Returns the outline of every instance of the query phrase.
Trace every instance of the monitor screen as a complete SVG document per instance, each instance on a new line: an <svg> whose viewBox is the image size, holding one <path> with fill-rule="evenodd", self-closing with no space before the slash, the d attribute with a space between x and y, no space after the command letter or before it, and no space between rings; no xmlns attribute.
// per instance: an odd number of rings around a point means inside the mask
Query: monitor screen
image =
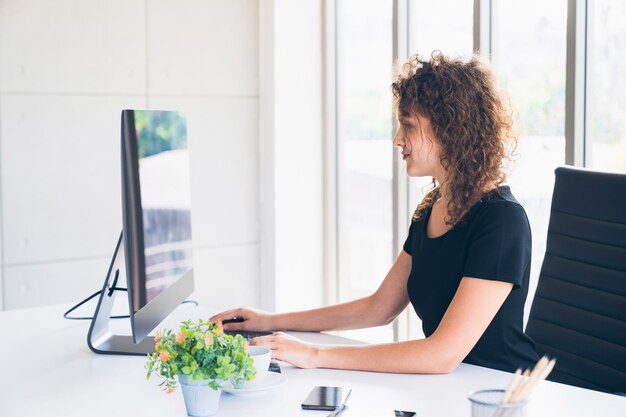
<svg viewBox="0 0 626 417"><path fill-rule="evenodd" d="M134 313L131 321L136 330L142 330L141 335L156 320L169 312L193 284L192 269L191 204L189 170L189 155L187 145L187 132L185 119L176 111L124 110L122 114L122 166L124 227L123 231L129 301Z"/></svg>
<svg viewBox="0 0 626 417"><path fill-rule="evenodd" d="M189 158L187 146L186 122L178 112L168 111L154 111L134 110L134 118L138 156L140 196L142 215L145 264L145 283L137 290L146 292L139 295L139 304L134 306L136 310L147 304L192 268L191 211L189 168Z"/></svg>

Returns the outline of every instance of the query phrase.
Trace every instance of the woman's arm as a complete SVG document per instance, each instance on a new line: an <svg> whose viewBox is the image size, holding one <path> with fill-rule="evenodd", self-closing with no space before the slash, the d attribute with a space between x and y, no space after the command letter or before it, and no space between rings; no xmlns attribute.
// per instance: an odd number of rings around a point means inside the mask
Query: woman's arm
<svg viewBox="0 0 626 417"><path fill-rule="evenodd" d="M268 346L273 350L273 357L289 362L300 367L317 367L401 373L448 373L453 371L471 350L484 332L512 289L512 284L503 282L464 277L437 330L429 337L425 339L377 345L359 346L318 347L304 344L294 339L277 334L255 339L252 344Z"/></svg>
<svg viewBox="0 0 626 417"><path fill-rule="evenodd" d="M377 291L370 296L348 302L326 307L304 311L279 314L269 314L247 308L242 308L228 311L212 317L210 321L221 321L235 317L240 317L245 320L240 323L229 323L224 325L225 330L273 330L277 329L305 331L344 330L384 325L392 321L408 304L406 285L411 269L411 256L402 251Z"/></svg>

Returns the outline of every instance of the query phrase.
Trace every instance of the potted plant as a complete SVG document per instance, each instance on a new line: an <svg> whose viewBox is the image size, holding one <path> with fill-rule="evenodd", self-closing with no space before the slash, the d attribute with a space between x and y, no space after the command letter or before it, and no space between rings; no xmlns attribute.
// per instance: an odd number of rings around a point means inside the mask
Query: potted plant
<svg viewBox="0 0 626 417"><path fill-rule="evenodd" d="M168 329L158 332L155 337L156 352L149 354L146 366L148 380L154 372L164 380L159 384L168 394L174 391L178 381L181 385L189 417L202 417L214 414L217 410L221 392L221 383L230 379L235 384L253 379L256 372L251 358L248 352L248 342L240 335L232 336L224 334L221 321L216 324L199 319L197 323L190 321L184 321L176 334Z"/></svg>

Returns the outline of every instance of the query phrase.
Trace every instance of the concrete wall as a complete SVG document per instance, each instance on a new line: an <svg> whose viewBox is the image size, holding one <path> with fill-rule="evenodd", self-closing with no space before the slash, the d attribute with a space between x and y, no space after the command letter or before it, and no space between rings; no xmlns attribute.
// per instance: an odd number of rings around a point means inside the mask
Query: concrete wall
<svg viewBox="0 0 626 417"><path fill-rule="evenodd" d="M191 162L194 248L197 290L193 297L203 304L218 308L241 304L259 305L259 100L259 3L252 0L111 0L104 2L77 0L0 0L0 141L1 309L13 309L53 303L77 301L100 288L121 226L119 130L121 108L176 109L187 116Z"/></svg>

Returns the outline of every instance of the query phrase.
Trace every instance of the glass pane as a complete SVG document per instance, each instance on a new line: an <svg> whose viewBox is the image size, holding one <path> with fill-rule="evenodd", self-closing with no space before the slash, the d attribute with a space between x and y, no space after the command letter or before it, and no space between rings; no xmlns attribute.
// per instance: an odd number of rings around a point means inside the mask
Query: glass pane
<svg viewBox="0 0 626 417"><path fill-rule="evenodd" d="M337 102L338 178L338 234L339 300L345 301L368 295L377 289L392 264L392 148L391 137L392 121L390 88L392 73L392 0L337 0L337 80L338 98ZM378 330L359 334L371 341L393 341L392 327L387 326Z"/></svg>
<svg viewBox="0 0 626 417"><path fill-rule="evenodd" d="M493 62L498 80L508 93L519 120L520 138L509 182L513 193L524 207L530 220L533 238L531 283L528 300L532 300L540 267L544 257L550 206L554 182L554 169L565 162L565 141L564 132L567 1L563 0L549 2L534 0L522 2L511 0L499 0L494 2L492 43L493 47ZM531 303L527 302L526 309L527 314Z"/></svg>
<svg viewBox="0 0 626 417"><path fill-rule="evenodd" d="M626 55L624 51L626 44L626 28L624 24L626 17L626 1L595 0L588 3L588 29L587 76L587 146L586 165L594 169L618 172L626 172L626 97L623 93L626 88L626 78L622 71L626 64Z"/></svg>
<svg viewBox="0 0 626 417"><path fill-rule="evenodd" d="M468 57L472 55L473 47L473 2L466 0L442 0L438 1L416 0L409 2L409 49L411 54L417 53L421 55L430 56L434 50L439 50L449 57Z"/></svg>

